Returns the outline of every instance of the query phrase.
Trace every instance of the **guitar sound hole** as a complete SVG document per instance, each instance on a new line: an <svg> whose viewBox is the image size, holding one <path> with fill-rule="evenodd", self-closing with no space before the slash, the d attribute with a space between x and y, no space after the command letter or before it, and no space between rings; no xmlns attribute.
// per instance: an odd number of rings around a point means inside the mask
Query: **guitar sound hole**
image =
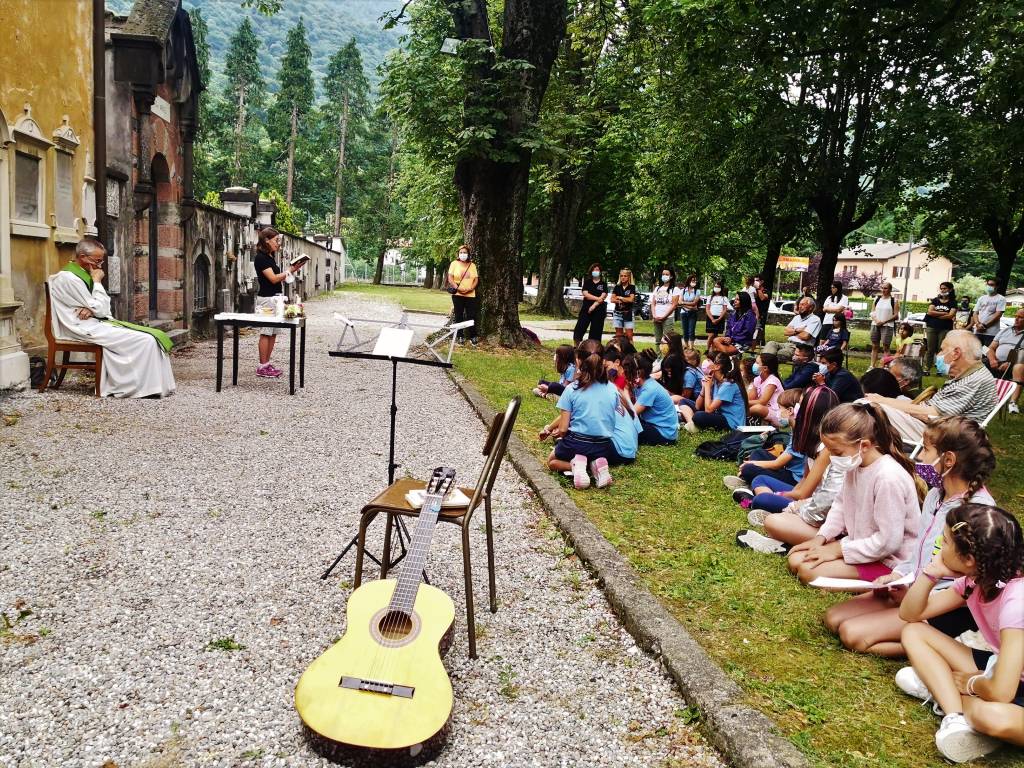
<svg viewBox="0 0 1024 768"><path fill-rule="evenodd" d="M380 620L378 624L378 631L383 638L389 641L398 641L407 637L413 631L413 623L410 617L405 613L401 611L388 611Z"/></svg>

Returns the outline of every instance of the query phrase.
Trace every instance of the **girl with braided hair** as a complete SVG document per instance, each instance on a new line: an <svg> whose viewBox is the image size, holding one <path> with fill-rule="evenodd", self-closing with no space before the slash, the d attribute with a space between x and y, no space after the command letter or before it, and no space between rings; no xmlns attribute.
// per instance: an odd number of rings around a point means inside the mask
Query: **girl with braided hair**
<svg viewBox="0 0 1024 768"><path fill-rule="evenodd" d="M1024 747L1024 536L1019 522L1009 513L997 507L970 503L958 506L948 514L940 553L924 568L900 605L900 617L909 623L902 632L902 641L912 665L897 672L896 683L905 693L927 700L934 698L936 713L944 717L934 739L939 752L953 763L975 760L995 750L1003 740ZM966 604L992 652L967 647L920 620L930 613L947 612ZM954 578L951 589L934 589L942 578Z"/></svg>
<svg viewBox="0 0 1024 768"><path fill-rule="evenodd" d="M838 469L847 471L841 492L835 498L824 522L815 537L792 548L789 557L789 568L805 585L820 576L874 581L911 556L920 510L913 465L902 451L899 437L881 407L866 401L838 405L825 415L820 425L820 436L830 455L830 462Z"/></svg>
<svg viewBox="0 0 1024 768"><path fill-rule="evenodd" d="M892 573L875 579L878 589L835 605L825 613L824 624L839 636L844 646L851 650L888 657L901 657L906 654L899 638L906 623L899 616L899 605L906 593L906 587L885 587L888 583L908 574L918 575L941 549L947 513L966 502L993 506L995 502L984 486L996 466L994 452L986 432L974 422L961 416L949 416L931 423L924 432L924 446L918 458L917 471L932 486L924 501L912 557L895 566ZM928 612L924 617L931 626L953 638L965 631L978 629L969 610L963 606L946 613ZM952 585L952 580L946 578L937 586L944 589Z"/></svg>

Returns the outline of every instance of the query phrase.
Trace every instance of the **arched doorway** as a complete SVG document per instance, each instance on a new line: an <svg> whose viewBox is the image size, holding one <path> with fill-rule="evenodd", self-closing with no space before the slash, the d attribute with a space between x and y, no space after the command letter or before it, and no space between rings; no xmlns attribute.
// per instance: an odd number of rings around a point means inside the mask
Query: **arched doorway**
<svg viewBox="0 0 1024 768"><path fill-rule="evenodd" d="M169 168L165 157L159 153L154 156L151 165L151 180L154 192L151 199L148 215L148 315L151 320L158 318L158 299L159 277L158 263L159 255L159 219L160 203L168 201L171 193Z"/></svg>

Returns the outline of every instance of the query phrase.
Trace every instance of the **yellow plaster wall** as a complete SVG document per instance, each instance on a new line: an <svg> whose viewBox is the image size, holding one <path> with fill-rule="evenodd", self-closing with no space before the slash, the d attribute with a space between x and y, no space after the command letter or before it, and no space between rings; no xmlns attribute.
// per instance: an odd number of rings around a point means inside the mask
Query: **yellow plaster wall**
<svg viewBox="0 0 1024 768"><path fill-rule="evenodd" d="M82 216L82 190L86 168L86 154L93 158L92 87L92 3L88 0L0 0L0 106L11 124L18 119L26 102L31 105L33 117L48 141L66 114L81 143L74 155L73 176L73 195L75 215ZM26 351L45 345L41 325L46 310L42 282L72 255L73 246L55 244L52 235L48 240L11 235L12 281L16 299L25 305L16 313L16 325ZM45 222L54 209L53 186L53 162L51 150L46 169Z"/></svg>

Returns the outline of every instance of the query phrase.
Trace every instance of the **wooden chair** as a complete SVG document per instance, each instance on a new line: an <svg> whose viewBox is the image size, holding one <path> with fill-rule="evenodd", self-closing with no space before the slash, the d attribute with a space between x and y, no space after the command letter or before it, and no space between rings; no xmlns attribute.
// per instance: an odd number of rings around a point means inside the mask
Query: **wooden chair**
<svg viewBox="0 0 1024 768"><path fill-rule="evenodd" d="M475 488L460 488L470 500L467 507L442 507L438 521L458 525L461 529L469 653L470 658L477 658L476 646L472 572L469 535L473 514L482 502L484 507L490 608L491 613L497 612L491 494L522 400L517 396L508 405L505 412L497 414L492 421L482 453L486 458ZM354 587L358 588L362 580L363 559L367 527L380 512L387 516L380 578L386 578L390 564L391 541L395 516L417 517L420 510L409 505L404 496L411 490L425 488L425 482L409 478L405 478L394 483L368 503L361 511L355 569Z"/></svg>
<svg viewBox="0 0 1024 768"><path fill-rule="evenodd" d="M912 400L913 404L919 404L927 400L928 400L936 394L937 388L933 386L928 386L916 397Z"/></svg>
<svg viewBox="0 0 1024 768"><path fill-rule="evenodd" d="M90 369L95 373L95 396L100 397L103 350L101 346L89 343L57 338L53 332L50 287L48 282L44 282L46 302L44 332L47 343L47 360L46 369L38 391L46 391L55 368L59 369L56 381L53 386L54 390L60 387L69 368ZM71 352L82 352L94 354L94 362L70 362ZM62 362L56 362L56 352L62 352Z"/></svg>

